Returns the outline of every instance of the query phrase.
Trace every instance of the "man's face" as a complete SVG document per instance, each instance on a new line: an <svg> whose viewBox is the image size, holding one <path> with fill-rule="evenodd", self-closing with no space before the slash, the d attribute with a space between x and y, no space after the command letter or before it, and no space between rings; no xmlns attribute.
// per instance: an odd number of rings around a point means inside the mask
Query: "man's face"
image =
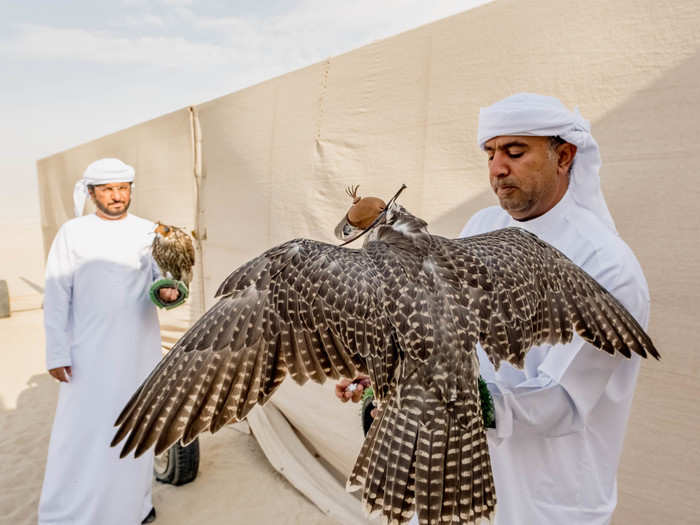
<svg viewBox="0 0 700 525"><path fill-rule="evenodd" d="M118 183L109 183L95 186L91 192L93 201L98 209L98 215L100 211L106 218L115 219L123 217L129 208L131 195L131 183L127 182L120 182Z"/></svg>
<svg viewBox="0 0 700 525"><path fill-rule="evenodd" d="M517 220L525 220L535 218L549 211L564 195L568 186L568 172L577 148L570 144L563 144L554 149L548 137L514 136L499 136L491 139L485 143L485 150L488 156L489 176L492 188L499 200L501 207Z"/></svg>

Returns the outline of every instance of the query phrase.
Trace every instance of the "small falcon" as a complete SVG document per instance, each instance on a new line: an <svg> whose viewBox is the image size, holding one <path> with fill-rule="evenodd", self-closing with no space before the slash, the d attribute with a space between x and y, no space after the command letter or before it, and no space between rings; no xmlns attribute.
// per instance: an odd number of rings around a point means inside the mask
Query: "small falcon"
<svg viewBox="0 0 700 525"><path fill-rule="evenodd" d="M452 523L475 524L493 518L496 499L478 389L479 370L476 347L479 342L496 367L503 361L522 368L526 352L535 344L569 342L575 333L606 353L660 357L649 337L622 305L599 284L556 249L524 230L512 227L463 239L449 239L428 233L427 224L395 202L398 192L386 205L379 199L359 199L355 188L349 192L355 202L335 231L344 241L368 234L361 250L298 238L274 247L232 272L218 288L219 301L190 328L138 389L119 416L113 446L126 438L121 457L134 451L137 457L154 445L157 455L178 440L188 443L205 430L216 432L225 424L245 418L254 405L266 403L288 374L298 383L368 374L380 407L348 481L348 490L361 489L366 512L382 514L389 523L404 524L417 512L421 525Z"/></svg>
<svg viewBox="0 0 700 525"><path fill-rule="evenodd" d="M167 225L157 222L152 247L152 255L165 278L183 282L188 289L192 278L192 270L195 260L195 254L192 240L188 234L180 228Z"/></svg>

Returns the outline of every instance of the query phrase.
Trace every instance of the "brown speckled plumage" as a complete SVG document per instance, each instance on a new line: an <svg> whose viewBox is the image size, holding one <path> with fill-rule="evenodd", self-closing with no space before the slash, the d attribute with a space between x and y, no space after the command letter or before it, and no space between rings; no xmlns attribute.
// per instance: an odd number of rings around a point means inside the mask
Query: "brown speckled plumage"
<svg viewBox="0 0 700 525"><path fill-rule="evenodd" d="M162 275L183 282L188 288L192 278L192 270L195 260L195 254L192 240L188 234L183 230L174 226L164 225L158 221L155 231L155 236L152 245L152 254L161 271Z"/></svg>
<svg viewBox="0 0 700 525"><path fill-rule="evenodd" d="M135 393L117 420L118 430L112 445L126 438L121 455L135 451L138 456L155 444L157 454L179 439L189 442L202 430L216 431L227 423L244 418L255 404L267 401L288 373L301 385L309 379L322 383L328 378L353 377L360 371L368 373L380 404L379 413L365 441L348 482L349 489L359 488L367 512L382 514L389 523L406 523L417 510L421 524L454 523L474 524L492 518L496 500L477 386L479 370L475 347L478 341L495 364L505 361L521 367L527 350L535 344L571 341L574 331L606 352L659 357L649 338L621 304L560 252L523 230L510 228L456 241L429 234L425 223L395 204L370 234L362 249L348 249L305 239L293 240L271 249L234 271L218 288L219 301L192 326Z"/></svg>

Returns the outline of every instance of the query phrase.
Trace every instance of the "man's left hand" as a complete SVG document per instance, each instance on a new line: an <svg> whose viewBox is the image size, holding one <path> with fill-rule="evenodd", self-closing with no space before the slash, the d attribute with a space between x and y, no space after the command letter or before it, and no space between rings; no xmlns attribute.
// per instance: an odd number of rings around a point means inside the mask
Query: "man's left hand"
<svg viewBox="0 0 700 525"><path fill-rule="evenodd" d="M368 376L360 374L353 380L345 378L341 378L335 386L335 395L340 401L344 403L350 400L354 403L358 403L362 398L362 394L365 388L369 387L371 383Z"/></svg>
<svg viewBox="0 0 700 525"><path fill-rule="evenodd" d="M167 303L173 302L177 300L179 296L179 291L175 288L164 287L159 289L158 291L160 299L164 302Z"/></svg>

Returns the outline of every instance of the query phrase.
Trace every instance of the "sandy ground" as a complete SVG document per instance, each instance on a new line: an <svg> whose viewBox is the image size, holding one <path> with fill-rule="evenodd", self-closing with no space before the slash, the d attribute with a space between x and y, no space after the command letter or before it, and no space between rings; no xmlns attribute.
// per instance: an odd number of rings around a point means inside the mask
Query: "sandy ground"
<svg viewBox="0 0 700 525"><path fill-rule="evenodd" d="M0 524L24 525L36 523L38 504L50 432L58 391L58 384L45 372L41 296L37 287L43 284L43 256L38 224L8 226L0 224L0 235L10 241L12 256L0 261L0 279L6 279L10 290L12 315L0 321ZM154 482L154 501L158 514L157 523L162 525L199 524L334 524L333 520L324 515L269 465L253 436L226 427L215 435L204 434L200 438L201 453L199 478L186 486L175 487Z"/></svg>

